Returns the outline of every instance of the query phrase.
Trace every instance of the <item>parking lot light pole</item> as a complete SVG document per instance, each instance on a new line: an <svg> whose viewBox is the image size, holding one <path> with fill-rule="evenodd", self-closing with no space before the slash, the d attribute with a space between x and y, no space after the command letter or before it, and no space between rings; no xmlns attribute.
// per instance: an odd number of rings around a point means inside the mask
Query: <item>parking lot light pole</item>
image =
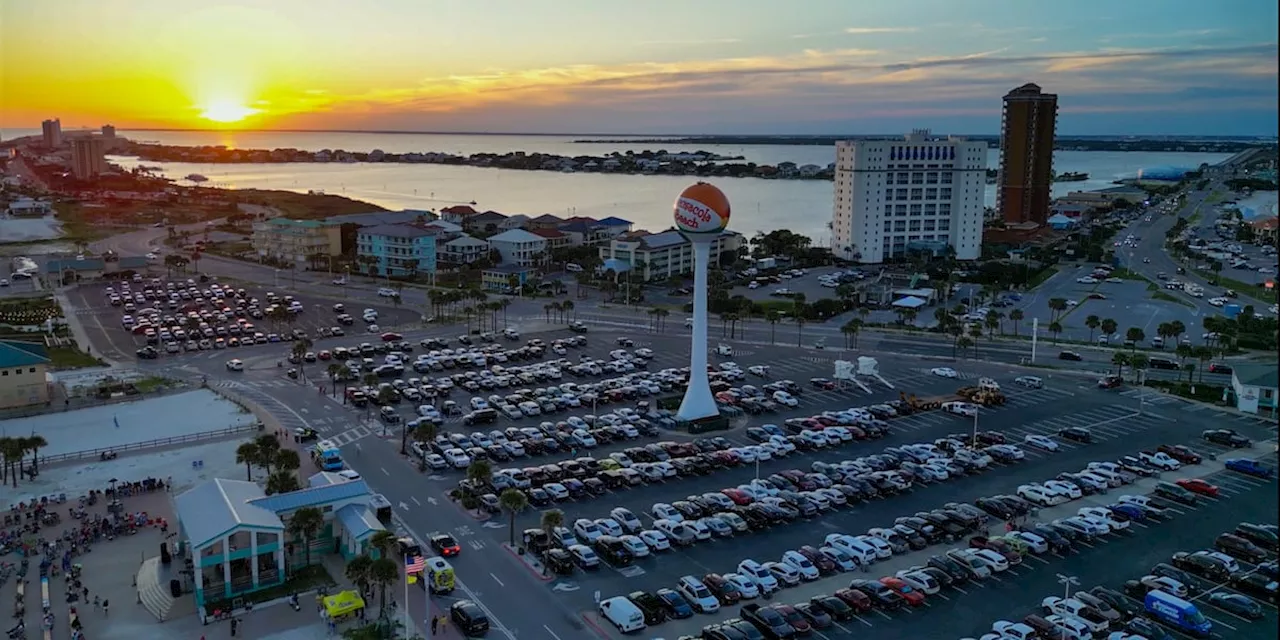
<svg viewBox="0 0 1280 640"><path fill-rule="evenodd" d="M1140 414L1144 413L1145 405L1145 369L1138 369L1139 387L1139 393L1138 395L1140 404L1138 412Z"/></svg>
<svg viewBox="0 0 1280 640"><path fill-rule="evenodd" d="M1070 597L1070 593L1072 586L1079 586L1079 581L1077 577L1059 573L1057 575L1057 579L1059 583L1064 585L1064 594L1063 598L1064 600Z"/></svg>
<svg viewBox="0 0 1280 640"><path fill-rule="evenodd" d="M978 420L980 409L975 405L972 434L970 446L977 449Z"/></svg>

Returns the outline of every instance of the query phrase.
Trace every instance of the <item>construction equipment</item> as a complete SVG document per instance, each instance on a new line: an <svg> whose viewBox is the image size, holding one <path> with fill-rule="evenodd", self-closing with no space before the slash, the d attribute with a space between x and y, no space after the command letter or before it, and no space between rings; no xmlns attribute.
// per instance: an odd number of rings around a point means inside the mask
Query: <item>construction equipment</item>
<svg viewBox="0 0 1280 640"><path fill-rule="evenodd" d="M900 391L899 396L899 400L910 406L913 412L927 411L939 409L943 402L948 399L941 397L923 398L919 398L913 394L911 396Z"/></svg>
<svg viewBox="0 0 1280 640"><path fill-rule="evenodd" d="M1006 401L1006 397L1000 391L979 387L967 386L957 389L956 395L967 401L987 407L1003 405Z"/></svg>

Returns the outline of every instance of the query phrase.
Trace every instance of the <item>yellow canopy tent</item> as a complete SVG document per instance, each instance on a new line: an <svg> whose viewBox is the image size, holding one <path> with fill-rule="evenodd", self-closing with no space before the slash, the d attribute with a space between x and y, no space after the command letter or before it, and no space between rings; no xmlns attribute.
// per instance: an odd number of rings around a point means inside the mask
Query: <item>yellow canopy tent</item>
<svg viewBox="0 0 1280 640"><path fill-rule="evenodd" d="M352 615L364 608L365 604L359 592L352 590L340 592L334 595L322 597L322 603L328 616L334 620L339 620Z"/></svg>

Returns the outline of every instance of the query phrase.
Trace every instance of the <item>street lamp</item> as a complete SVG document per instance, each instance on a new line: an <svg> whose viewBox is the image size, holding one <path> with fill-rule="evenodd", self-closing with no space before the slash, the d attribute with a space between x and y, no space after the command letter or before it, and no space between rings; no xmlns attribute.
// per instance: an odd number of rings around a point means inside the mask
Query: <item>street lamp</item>
<svg viewBox="0 0 1280 640"><path fill-rule="evenodd" d="M1079 582L1078 578L1074 576L1070 576L1060 573L1057 576L1058 583L1064 585L1064 594L1063 599L1068 599L1072 586L1078 586Z"/></svg>
<svg viewBox="0 0 1280 640"><path fill-rule="evenodd" d="M979 409L977 405L974 405L974 412L972 430L971 441L970 446L976 449L977 445L978 423Z"/></svg>
<svg viewBox="0 0 1280 640"><path fill-rule="evenodd" d="M1145 406L1145 369L1138 369L1139 387L1139 393L1138 395L1140 404L1138 412L1139 414L1143 413Z"/></svg>

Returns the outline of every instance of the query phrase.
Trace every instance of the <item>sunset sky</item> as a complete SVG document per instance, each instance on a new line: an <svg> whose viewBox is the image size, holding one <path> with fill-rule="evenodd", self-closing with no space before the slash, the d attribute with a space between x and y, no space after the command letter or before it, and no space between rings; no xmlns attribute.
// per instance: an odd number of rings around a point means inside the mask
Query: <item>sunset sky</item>
<svg viewBox="0 0 1280 640"><path fill-rule="evenodd" d="M66 127L114 124L118 127L621 133L887 133L918 127L966 133L991 133L998 130L1001 94L1030 81L1060 95L1060 134L1167 133L1275 135L1277 115L1277 4L1275 0L876 0L367 0L277 0L246 2L167 0L3 0L0 4L0 128L32 128L48 117L60 117Z"/></svg>

